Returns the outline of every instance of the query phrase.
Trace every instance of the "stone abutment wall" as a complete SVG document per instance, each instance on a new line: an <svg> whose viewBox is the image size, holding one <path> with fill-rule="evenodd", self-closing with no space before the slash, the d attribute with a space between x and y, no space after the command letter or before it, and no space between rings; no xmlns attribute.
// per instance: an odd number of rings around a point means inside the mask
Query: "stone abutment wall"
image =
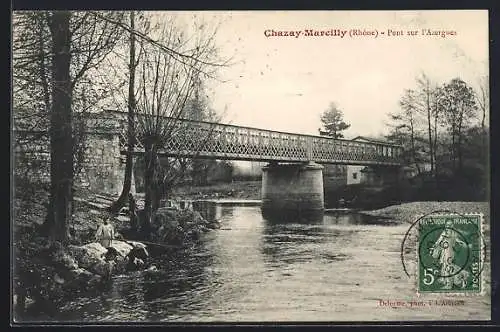
<svg viewBox="0 0 500 332"><path fill-rule="evenodd" d="M121 191L123 182L125 162L125 156L120 155L120 141L121 119L107 113L100 113L96 115L88 116L85 123L83 154L79 156L75 154L75 173L74 184L78 187L88 188L94 192L117 194ZM50 148L48 131L27 131L19 130L13 132L13 169L15 177L14 181L26 181L37 184L50 184Z"/></svg>

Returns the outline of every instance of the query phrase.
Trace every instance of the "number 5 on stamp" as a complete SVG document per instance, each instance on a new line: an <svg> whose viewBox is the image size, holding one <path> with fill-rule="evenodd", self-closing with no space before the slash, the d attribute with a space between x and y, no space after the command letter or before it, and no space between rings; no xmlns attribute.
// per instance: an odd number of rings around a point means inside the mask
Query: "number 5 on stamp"
<svg viewBox="0 0 500 332"><path fill-rule="evenodd" d="M483 245L482 230L482 222L483 218L481 214L449 214L445 215L429 215L419 220L417 256L418 261L417 288L417 293L482 293L482 278L481 274L483 261L482 254Z"/></svg>

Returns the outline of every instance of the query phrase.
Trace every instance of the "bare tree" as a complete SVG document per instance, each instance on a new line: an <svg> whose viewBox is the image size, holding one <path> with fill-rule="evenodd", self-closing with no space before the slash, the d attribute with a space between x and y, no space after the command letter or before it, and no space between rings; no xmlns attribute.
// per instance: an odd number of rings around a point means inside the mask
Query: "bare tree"
<svg viewBox="0 0 500 332"><path fill-rule="evenodd" d="M476 101L479 109L481 112L481 127L483 134L483 145L486 149L487 143L487 136L485 120L486 122L486 116L489 112L489 102L490 104L489 95L489 76L487 75L482 77L481 78L479 84L479 90L475 92Z"/></svg>
<svg viewBox="0 0 500 332"><path fill-rule="evenodd" d="M434 135L432 145L433 149L432 150L433 155L432 157L434 161L434 175L436 182L438 181L437 177L438 177L440 169L440 165L438 161L438 145L440 134L441 123L440 118L442 114L442 110L446 107L445 106L442 101L446 102L446 98L444 97L444 93L442 87L435 87L433 95L433 101L434 99L433 106L432 114L433 122L433 131Z"/></svg>
<svg viewBox="0 0 500 332"><path fill-rule="evenodd" d="M73 173L73 142L71 96L72 84L70 76L71 52L71 44L70 23L71 13L66 11L58 11L51 14L49 25L52 37L52 76L53 80L52 99L52 107L50 120L51 190L49 214L49 219L52 223L52 234L55 239L63 241L69 238L68 222L71 220L72 208Z"/></svg>
<svg viewBox="0 0 500 332"><path fill-rule="evenodd" d="M145 151L144 159L145 163L145 218L143 227L147 230L150 224L153 214L159 207L159 189L160 171L159 152L172 135L182 135L182 131L187 125L179 126L179 121L186 109L185 106L195 87L197 79L203 74L211 60L216 55L213 35L209 35L208 40L200 30L194 35L186 37L183 30L179 29L174 19L169 20L157 32L159 39L158 43L166 47L159 48L156 43L142 42L141 47L145 56L138 69L137 122L137 139L143 144ZM165 49L175 50L176 54L192 54L181 61L175 56L165 51Z"/></svg>
<svg viewBox="0 0 500 332"><path fill-rule="evenodd" d="M112 204L110 210L114 213L120 210L120 208L124 206L131 188L133 165L133 157L135 142L135 110L136 106L135 91L135 76L138 60L136 60L136 37L134 33L130 32L129 43L129 69L128 92L128 96L127 139L127 149L124 181L122 191L117 201ZM130 11L130 25L132 32L135 28L135 11Z"/></svg>
<svg viewBox="0 0 500 332"><path fill-rule="evenodd" d="M80 145L75 143L75 108L84 111L80 106L87 104L77 102L79 95L86 99L92 89L81 88L88 74L98 67L102 61L120 39L120 29L85 12L53 11L55 12L15 13L15 26L13 66L17 74L13 82L17 88L14 93L15 105L23 118L29 117L26 123L36 123L41 130L48 130L50 141L50 179L51 183L49 207L47 221L54 239L64 241L69 238L68 226L71 220L72 212L73 183L75 170L75 148ZM104 14L120 21L122 14L118 12L109 12ZM44 104L37 103L37 98L30 98L31 91L35 91ZM50 114L48 123L38 119L46 118Z"/></svg>
<svg viewBox="0 0 500 332"><path fill-rule="evenodd" d="M421 173L420 164L420 157L418 156L417 141L418 137L417 133L418 123L417 116L418 118L417 99L416 92L411 89L407 89L404 94L400 101L400 106L402 111L398 114L391 115L392 120L400 122L399 128L407 130L409 134L410 148L412 160L415 165L417 169L418 173Z"/></svg>
<svg viewBox="0 0 500 332"><path fill-rule="evenodd" d="M432 174L434 174L435 162L435 157L433 140L432 119L433 111L437 110L436 109L433 104L435 100L434 95L435 91L431 81L425 73L421 73L420 77L417 78L418 93L418 97L415 101L419 109L424 115L426 119L428 142L429 152L430 170Z"/></svg>
<svg viewBox="0 0 500 332"><path fill-rule="evenodd" d="M174 88L172 82L176 84L176 78L171 82L157 82L145 84L134 93L133 78L136 74L137 60L132 64L133 55L132 46L139 42L139 57L143 54L147 64L143 63L142 70L143 75L146 68L151 69L152 62L157 62L157 68L164 67L153 75L167 77L174 72L169 70L175 66L182 66L185 71L191 71L201 83L201 78L214 78L215 68L227 65L228 61L224 62L217 60L214 40L217 30L209 31L209 24L195 21L190 23L191 30L189 37L174 18L167 15L140 13L141 26L137 27L133 24L128 25L112 19L103 17L107 21L128 32L130 36L130 50L128 107L129 111L128 122L128 143L124 185L120 197L109 209L114 212L118 211L124 204L131 187L131 183L133 144L137 139L133 132L142 130L133 122L136 101L141 95L144 99L146 90L153 89L152 95L156 95L160 91L170 96L156 96L157 100L166 101L178 92L165 92L166 89ZM172 162L180 167L170 167L169 170L164 169L161 173L166 182L173 182L179 175L177 170L185 170L187 165L184 158L176 158ZM155 111L163 115L159 117L180 115L184 112L176 112L170 113L171 110ZM152 78L144 76L137 78L144 83ZM168 63L159 64L159 61L166 61L160 56L168 58ZM174 29L161 28L160 25L175 27ZM97 17L101 17L100 12L93 12ZM151 54L155 54L156 58L152 59ZM144 106L140 111L144 115Z"/></svg>

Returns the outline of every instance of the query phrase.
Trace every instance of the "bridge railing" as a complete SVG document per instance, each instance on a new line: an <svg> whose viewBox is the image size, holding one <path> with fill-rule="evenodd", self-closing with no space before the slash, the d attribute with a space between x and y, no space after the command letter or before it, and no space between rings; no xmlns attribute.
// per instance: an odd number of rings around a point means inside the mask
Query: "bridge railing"
<svg viewBox="0 0 500 332"><path fill-rule="evenodd" d="M208 158L291 162L312 161L323 163L356 164L377 164L396 165L400 164L401 146L388 143L363 142L310 135L296 134L238 126L180 119L173 121L172 133L160 150L161 154L169 156L202 157ZM126 130L122 134L122 151L126 151ZM143 151L143 145L137 141L136 151Z"/></svg>

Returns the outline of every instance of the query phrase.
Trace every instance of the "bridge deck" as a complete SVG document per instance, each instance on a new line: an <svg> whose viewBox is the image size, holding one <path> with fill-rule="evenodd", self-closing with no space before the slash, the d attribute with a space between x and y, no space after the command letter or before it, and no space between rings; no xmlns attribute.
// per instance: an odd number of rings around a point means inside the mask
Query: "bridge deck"
<svg viewBox="0 0 500 332"><path fill-rule="evenodd" d="M401 164L400 158L403 147L394 144L378 142L363 142L331 138L327 137L280 132L261 129L197 121L168 119L173 127L171 136L159 151L160 155L221 159L264 161L291 162L304 162L311 161L322 163L364 165L379 165L396 166ZM126 141L125 132L121 133L121 152L126 154ZM145 150L143 144L137 143L135 148L137 153L141 153Z"/></svg>

